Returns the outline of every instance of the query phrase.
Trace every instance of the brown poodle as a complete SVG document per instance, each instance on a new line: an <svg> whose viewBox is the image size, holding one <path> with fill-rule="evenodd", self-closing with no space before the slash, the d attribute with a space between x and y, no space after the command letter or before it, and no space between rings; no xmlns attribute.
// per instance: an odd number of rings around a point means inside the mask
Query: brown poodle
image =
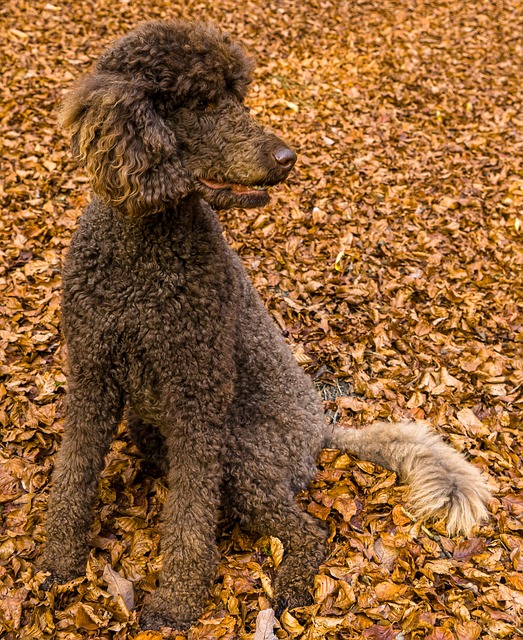
<svg viewBox="0 0 523 640"><path fill-rule="evenodd" d="M318 521L298 508L294 497L314 478L316 456L325 445L344 449L394 470L412 485L411 499L420 516L447 513L450 531L466 530L485 517L489 493L477 470L427 428L417 423L376 424L362 430L328 429L313 383L299 367L250 282L239 259L225 241L214 209L264 206L268 201L267 188L284 180L297 159L285 143L253 120L243 102L254 64L230 38L206 23L150 22L116 41L72 91L64 105L63 121L72 132L73 149L86 168L97 196L87 209L72 240L64 271L62 317L68 352L68 404L64 440L56 461L47 524L48 539L42 566L52 574L47 582L68 580L84 572L97 483L110 443L127 406L129 431L142 453L165 467L170 490L165 506L162 543L164 559L159 588L144 605L142 627L187 629L202 612L217 561L215 531L219 506L248 529L281 538L286 553L276 579L275 591L280 607L303 605L309 600L308 586L326 555L326 533Z"/></svg>

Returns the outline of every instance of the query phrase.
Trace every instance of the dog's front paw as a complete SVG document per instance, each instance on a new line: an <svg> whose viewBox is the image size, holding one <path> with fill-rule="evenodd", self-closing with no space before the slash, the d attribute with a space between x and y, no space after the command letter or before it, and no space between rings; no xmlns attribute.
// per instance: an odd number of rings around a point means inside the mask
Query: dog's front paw
<svg viewBox="0 0 523 640"><path fill-rule="evenodd" d="M139 625L142 630L153 630L158 631L165 627L180 631L184 631L188 629L192 626L193 622L183 622L172 620L171 618L157 612L144 609L140 617Z"/></svg>
<svg viewBox="0 0 523 640"><path fill-rule="evenodd" d="M50 574L43 581L40 585L38 589L45 591L50 591L53 585L62 585L82 577L84 570L74 572L70 572L66 574L62 573L58 573L51 571L45 567L40 567L39 570Z"/></svg>
<svg viewBox="0 0 523 640"><path fill-rule="evenodd" d="M49 590L54 583L59 584L64 584L84 575L87 561L88 549L85 545L73 544L67 542L50 540L44 548L42 555L37 561L37 567L39 571L42 571L50 574L41 585L40 588L44 590Z"/></svg>
<svg viewBox="0 0 523 640"><path fill-rule="evenodd" d="M313 585L314 579L319 567L326 557L326 550L320 538L320 544L311 544L297 552L290 552L284 559L277 571L274 587L276 602L276 612L278 616L286 609L291 609L310 605L314 602L309 590Z"/></svg>
<svg viewBox="0 0 523 640"><path fill-rule="evenodd" d="M312 579L309 575L309 579L294 579L287 581L283 575L281 578L276 580L275 585L276 602L275 613L279 618L286 609L293 609L299 607L308 606L313 603L313 599L310 593L309 589Z"/></svg>
<svg viewBox="0 0 523 640"><path fill-rule="evenodd" d="M164 626L179 631L184 631L190 628L197 620L203 609L193 603L183 606L172 604L171 598L167 598L158 590L147 599L141 614L139 623L142 630L161 630Z"/></svg>
<svg viewBox="0 0 523 640"><path fill-rule="evenodd" d="M312 585L314 575L316 571L315 567L307 566L302 562L298 562L296 558L287 558L280 568L275 580L274 589L276 600L276 614L279 616L286 609L291 609L312 604L312 598L310 594L309 589Z"/></svg>
<svg viewBox="0 0 523 640"><path fill-rule="evenodd" d="M65 562L54 562L49 557L45 556L38 562L37 567L38 570L49 574L41 584L39 588L44 591L49 591L54 584L61 585L69 582L84 575L85 571L85 565L83 562L77 566L73 566L69 565Z"/></svg>
<svg viewBox="0 0 523 640"><path fill-rule="evenodd" d="M45 579L40 585L39 589L46 592L50 590L54 584L58 582L53 574L48 575Z"/></svg>
<svg viewBox="0 0 523 640"><path fill-rule="evenodd" d="M286 595L281 595L276 598L275 607L275 614L278 618L283 614L285 610L289 610L301 607L311 606L314 602L312 595L311 595L308 590L303 591L301 590L293 590L291 591L287 591Z"/></svg>

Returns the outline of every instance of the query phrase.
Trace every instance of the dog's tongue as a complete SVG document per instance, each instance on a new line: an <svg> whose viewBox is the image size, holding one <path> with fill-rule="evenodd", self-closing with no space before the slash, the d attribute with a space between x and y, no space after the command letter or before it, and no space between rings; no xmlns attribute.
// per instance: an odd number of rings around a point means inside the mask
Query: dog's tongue
<svg viewBox="0 0 523 640"><path fill-rule="evenodd" d="M223 183L215 182L201 178L200 177L200 181L204 184L210 188L214 189L227 188L231 188L232 185L228 183Z"/></svg>
<svg viewBox="0 0 523 640"><path fill-rule="evenodd" d="M259 190L253 189L249 187L242 185L230 183L223 183L215 182L201 178L200 177L200 181L208 187L214 189L228 189L236 193L244 194L247 193L259 193Z"/></svg>

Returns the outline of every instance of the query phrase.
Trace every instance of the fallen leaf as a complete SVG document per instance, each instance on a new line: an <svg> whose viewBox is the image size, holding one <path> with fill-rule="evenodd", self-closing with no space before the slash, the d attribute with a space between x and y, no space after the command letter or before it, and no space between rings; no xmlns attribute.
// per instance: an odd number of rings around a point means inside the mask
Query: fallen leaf
<svg viewBox="0 0 523 640"><path fill-rule="evenodd" d="M305 629L292 614L290 614L288 610L285 610L280 617L281 622L286 631L287 631L293 636L302 633Z"/></svg>
<svg viewBox="0 0 523 640"><path fill-rule="evenodd" d="M477 555L483 551L485 547L485 541L480 538L470 538L459 543L456 547L453 554L453 558L459 561L463 561L468 560L474 556Z"/></svg>
<svg viewBox="0 0 523 640"><path fill-rule="evenodd" d="M256 628L253 640L276 640L274 633L275 616L273 609L267 609L259 612L256 619Z"/></svg>
<svg viewBox="0 0 523 640"><path fill-rule="evenodd" d="M134 592L133 583L119 575L109 564L106 563L103 574L103 579L108 583L108 591L113 597L117 603L122 603L127 614L134 608Z"/></svg>

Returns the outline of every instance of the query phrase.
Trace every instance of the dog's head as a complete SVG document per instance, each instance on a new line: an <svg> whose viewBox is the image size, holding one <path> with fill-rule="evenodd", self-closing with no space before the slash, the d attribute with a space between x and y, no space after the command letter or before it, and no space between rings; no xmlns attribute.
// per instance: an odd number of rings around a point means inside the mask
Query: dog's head
<svg viewBox="0 0 523 640"><path fill-rule="evenodd" d="M107 202L133 216L142 216L169 208L191 193L197 193L216 208L263 206L268 202L267 187L285 180L297 157L281 140L254 121L243 102L251 78L253 63L229 37L207 23L180 22L147 22L116 42L98 61L91 72L78 81L63 103L62 122L71 130L73 149L88 172L94 189Z"/></svg>

